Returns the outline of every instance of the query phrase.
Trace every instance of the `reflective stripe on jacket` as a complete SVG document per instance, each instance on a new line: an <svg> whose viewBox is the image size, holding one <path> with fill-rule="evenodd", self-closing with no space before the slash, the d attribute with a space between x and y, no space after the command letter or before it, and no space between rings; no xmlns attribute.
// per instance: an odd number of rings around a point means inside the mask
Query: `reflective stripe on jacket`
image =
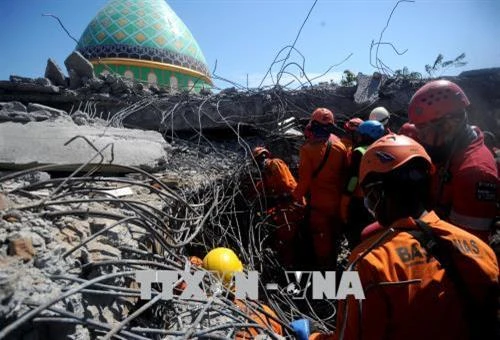
<svg viewBox="0 0 500 340"><path fill-rule="evenodd" d="M350 257L350 262L358 261L354 269L358 271L366 299L359 302L352 297L339 301L337 320L337 330L334 338L338 338L343 332L343 339L349 340L368 339L403 339L407 340L428 339L467 339L468 323L461 310L463 303L455 287L438 262L433 257L427 257L426 252L416 239L404 230L418 229L413 219L402 219L391 226L397 230L390 234L363 257L360 255L387 231L387 229L376 230L355 249ZM495 254L489 246L473 235L440 219L434 212L430 212L421 219L432 227L435 234L456 247L462 255L455 263L468 288L478 305L486 305L493 299L488 293L498 288L499 271Z"/></svg>

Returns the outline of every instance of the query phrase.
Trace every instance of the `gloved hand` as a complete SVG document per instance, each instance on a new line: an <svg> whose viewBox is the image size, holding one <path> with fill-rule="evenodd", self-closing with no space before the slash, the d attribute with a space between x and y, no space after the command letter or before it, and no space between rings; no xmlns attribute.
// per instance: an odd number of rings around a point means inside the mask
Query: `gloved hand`
<svg viewBox="0 0 500 340"><path fill-rule="evenodd" d="M294 321L290 323L291 328L293 329L296 334L298 340L308 340L310 333L310 327L309 320L304 318L305 319L299 319Z"/></svg>

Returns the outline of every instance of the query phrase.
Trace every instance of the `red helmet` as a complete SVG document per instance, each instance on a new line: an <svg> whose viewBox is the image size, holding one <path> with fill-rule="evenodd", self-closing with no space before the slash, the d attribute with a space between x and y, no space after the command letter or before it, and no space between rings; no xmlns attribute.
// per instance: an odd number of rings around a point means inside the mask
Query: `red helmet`
<svg viewBox="0 0 500 340"><path fill-rule="evenodd" d="M398 132L398 134L407 136L415 140L418 140L418 131L415 125L407 122L401 126Z"/></svg>
<svg viewBox="0 0 500 340"><path fill-rule="evenodd" d="M345 122L344 127L345 130L349 132L355 132L359 126L359 125L363 123L363 120L359 118L355 117L357 118L353 118Z"/></svg>
<svg viewBox="0 0 500 340"><path fill-rule="evenodd" d="M321 124L325 125L334 124L334 114L329 109L323 108L318 108L313 111L311 118L312 121L315 121Z"/></svg>
<svg viewBox="0 0 500 340"><path fill-rule="evenodd" d="M404 135L389 134L380 138L371 145L366 151L361 160L359 178L361 185L369 173L388 173L401 166L413 159L418 158L424 159L432 169L432 163L431 159L422 146L414 140Z"/></svg>
<svg viewBox="0 0 500 340"><path fill-rule="evenodd" d="M416 124L424 123L441 118L450 113L459 111L470 105L469 100L462 89L456 84L447 80L436 80L428 83L421 87L412 97L409 104L408 116L411 123Z"/></svg>
<svg viewBox="0 0 500 340"><path fill-rule="evenodd" d="M257 158L261 155L264 155L268 157L270 154L269 150L267 148L260 146L253 148L252 154L253 158Z"/></svg>

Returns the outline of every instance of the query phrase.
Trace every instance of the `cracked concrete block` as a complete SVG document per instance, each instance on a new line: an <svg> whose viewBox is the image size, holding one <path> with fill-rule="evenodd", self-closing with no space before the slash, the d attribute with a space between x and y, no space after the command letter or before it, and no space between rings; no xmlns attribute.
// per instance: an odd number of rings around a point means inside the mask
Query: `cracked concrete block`
<svg viewBox="0 0 500 340"><path fill-rule="evenodd" d="M46 164L61 165L60 171L73 171L80 165L86 163L96 155L96 151L82 138L77 138L69 144L65 145L68 141L77 136L84 136L99 150L107 146L102 152L104 159L100 172L122 173L133 172L134 170L120 168L114 165L137 167L151 172L159 171L166 166L168 144L159 132L117 128L102 128L87 126L78 126L72 123L57 121L32 122L24 125L10 122L0 124L0 136L2 136L2 148L0 148L0 169L15 170ZM98 164L101 156L96 156L90 164Z"/></svg>
<svg viewBox="0 0 500 340"><path fill-rule="evenodd" d="M58 109L48 106L35 103L29 103L27 108L28 112L41 111L39 110L45 111L50 113L52 117L62 116L67 115L67 112L63 110Z"/></svg>
<svg viewBox="0 0 500 340"><path fill-rule="evenodd" d="M80 78L83 77L90 79L95 77L93 66L81 53L77 51L73 51L66 59L64 62L69 74L71 70L75 70L74 71Z"/></svg>
<svg viewBox="0 0 500 340"><path fill-rule="evenodd" d="M48 78L54 85L59 86L66 86L66 83L65 76L62 70L56 62L51 58L49 58L47 62L47 64L45 72L45 78Z"/></svg>

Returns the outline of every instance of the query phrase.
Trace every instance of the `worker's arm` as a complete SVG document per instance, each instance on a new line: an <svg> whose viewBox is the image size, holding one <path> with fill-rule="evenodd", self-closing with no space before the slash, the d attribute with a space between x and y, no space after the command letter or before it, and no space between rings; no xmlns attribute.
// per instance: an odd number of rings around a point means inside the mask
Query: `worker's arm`
<svg viewBox="0 0 500 340"><path fill-rule="evenodd" d="M496 203L499 197L499 191L498 178L491 173L489 173L478 167L471 167L456 174L454 180L451 211L450 210L449 220L452 224L476 231L489 231L496 214Z"/></svg>
<svg viewBox="0 0 500 340"><path fill-rule="evenodd" d="M313 170L309 154L308 155L308 150L303 147L300 151L299 176L299 180L297 186L294 191L292 195L296 201L302 201L307 192L309 191L311 183Z"/></svg>

